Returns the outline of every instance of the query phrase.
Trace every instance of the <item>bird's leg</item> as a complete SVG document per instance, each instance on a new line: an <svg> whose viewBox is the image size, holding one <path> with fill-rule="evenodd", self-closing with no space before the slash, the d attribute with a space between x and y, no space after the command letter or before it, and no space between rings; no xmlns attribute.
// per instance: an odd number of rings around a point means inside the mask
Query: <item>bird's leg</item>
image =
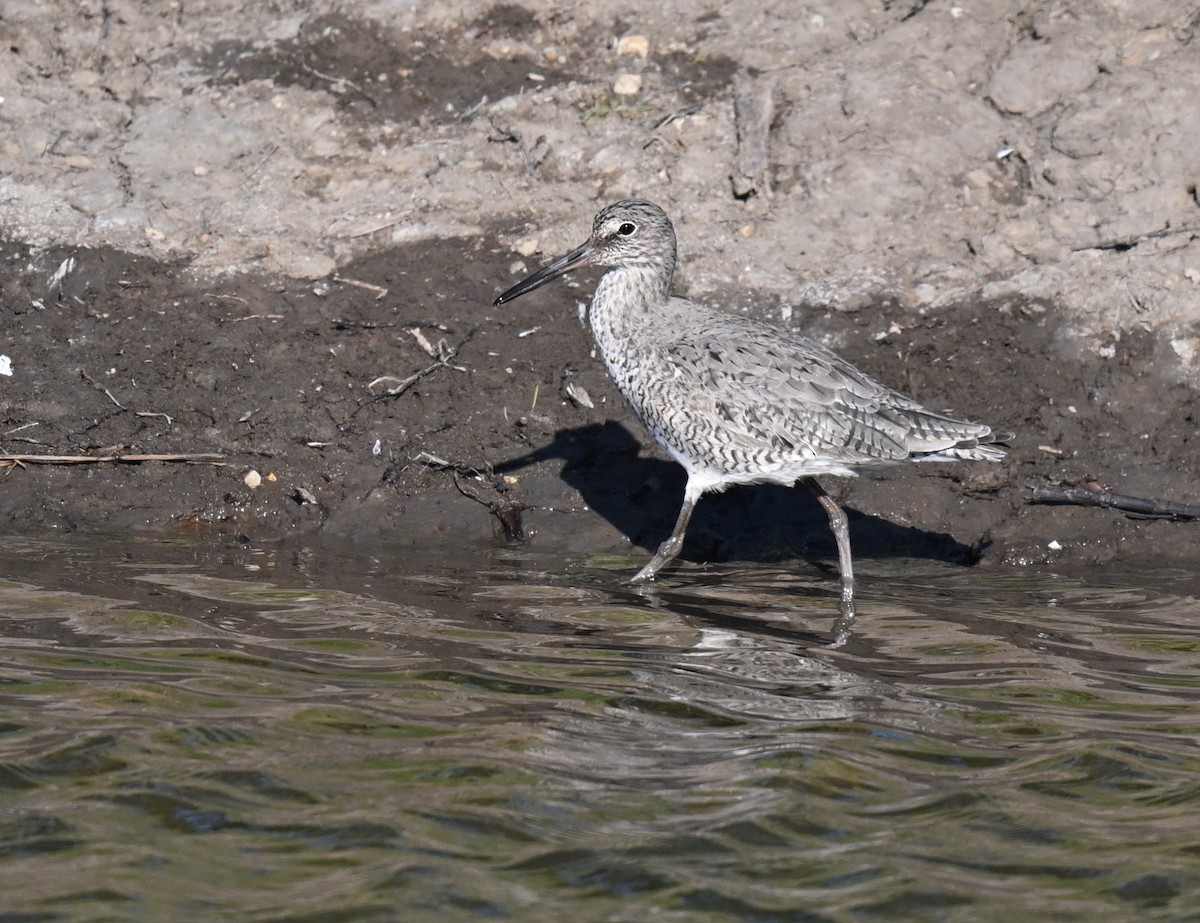
<svg viewBox="0 0 1200 923"><path fill-rule="evenodd" d="M840 616L835 626L835 645L840 645L848 639L850 628L856 614L853 598L854 578L847 516L837 502L812 478L803 478L805 485L812 491L827 514L837 545L842 588L840 608Z"/></svg>
<svg viewBox="0 0 1200 923"><path fill-rule="evenodd" d="M652 580L660 569L679 554L682 547L686 531L695 506L702 492L694 489L690 477L685 490L684 501L671 535L662 543L653 557L629 582L635 584Z"/></svg>

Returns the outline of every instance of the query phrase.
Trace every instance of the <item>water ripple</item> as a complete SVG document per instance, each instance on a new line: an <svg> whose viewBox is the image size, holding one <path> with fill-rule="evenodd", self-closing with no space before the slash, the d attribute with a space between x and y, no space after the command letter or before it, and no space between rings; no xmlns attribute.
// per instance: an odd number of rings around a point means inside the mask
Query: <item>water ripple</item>
<svg viewBox="0 0 1200 923"><path fill-rule="evenodd" d="M874 562L855 636L840 650L824 644L837 607L824 578L802 567L686 568L648 591L629 590L604 568L446 548L398 557L134 541L80 545L14 542L1 554L0 878L8 919L443 920L486 918L605 920L782 919L1124 919L1139 913L1183 918L1199 906L1200 652L1196 580L1187 574L986 574L925 563Z"/></svg>

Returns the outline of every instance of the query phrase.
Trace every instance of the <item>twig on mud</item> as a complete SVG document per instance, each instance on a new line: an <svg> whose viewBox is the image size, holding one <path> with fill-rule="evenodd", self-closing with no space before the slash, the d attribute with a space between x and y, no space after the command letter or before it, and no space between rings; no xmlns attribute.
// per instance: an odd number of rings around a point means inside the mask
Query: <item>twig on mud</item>
<svg viewBox="0 0 1200 923"><path fill-rule="evenodd" d="M389 289L359 280L353 279L334 273L332 277L333 281L375 293L377 301L383 298L388 294Z"/></svg>
<svg viewBox="0 0 1200 923"><path fill-rule="evenodd" d="M1111 250L1120 252L1133 249L1145 241L1182 234L1190 234L1200 233L1200 227L1192 226L1186 226L1175 228L1168 226L1139 234L1133 234L1101 241L1095 243L1072 247L1072 252L1081 252L1091 250Z"/></svg>
<svg viewBox="0 0 1200 923"><path fill-rule="evenodd" d="M418 381L440 368L447 366L450 358L454 358L452 353L445 358L437 361L404 379L399 379L394 376L382 376L374 380L367 385L369 390L379 385L390 382L397 382L387 389L382 396L398 396L402 394Z"/></svg>
<svg viewBox="0 0 1200 923"><path fill-rule="evenodd" d="M651 133L655 133L673 122L694 114L700 111L703 107L703 103L694 103L677 109L660 118L651 128Z"/></svg>
<svg viewBox="0 0 1200 923"><path fill-rule="evenodd" d="M420 380L441 368L448 367L465 373L466 367L452 365L451 362L462 348L472 339L479 328L474 328L456 347L449 347L443 338L436 343L437 360L419 371L403 379L393 376L382 376L367 384L368 390L389 382L395 383L377 397L393 397L401 395ZM424 337L417 337L419 342ZM427 340L423 345L429 345Z"/></svg>
<svg viewBox="0 0 1200 923"><path fill-rule="evenodd" d="M513 500L498 501L485 499L472 487L463 483L461 478L465 476L481 481L486 480L497 493L503 493L509 486L504 477L497 477L489 465L486 473L466 464L451 462L422 450L412 460L438 470L450 471L454 485L460 494L486 507L495 518L500 531L495 534L509 541L523 541L525 537L522 514L527 507L519 501Z"/></svg>
<svg viewBox="0 0 1200 923"><path fill-rule="evenodd" d="M355 82L346 78L323 73L304 61L299 62L303 69L317 77L328 82L333 85L331 89L335 94L339 94L338 85L347 86L353 89L367 101L373 109L378 107L376 100Z"/></svg>
<svg viewBox="0 0 1200 923"><path fill-rule="evenodd" d="M351 239L373 235L395 226L405 219L405 216L398 216L393 219L385 219L366 227L344 235Z"/></svg>
<svg viewBox="0 0 1200 923"><path fill-rule="evenodd" d="M105 394L114 405L119 409L123 411L126 409L113 395L109 390L101 385L87 374L87 373L80 368L79 372L82 378L98 390Z"/></svg>
<svg viewBox="0 0 1200 923"><path fill-rule="evenodd" d="M351 319L343 317L335 317L330 322L333 329L338 331L354 329L373 330L393 327L397 326L397 322L382 322L370 320L363 321Z"/></svg>
<svg viewBox="0 0 1200 923"><path fill-rule="evenodd" d="M120 410L124 412L129 412L127 408L121 404L111 392L96 381L83 370L79 369L80 376L95 388L100 391ZM165 419L168 426L173 425L172 417L168 414L160 412L140 411L133 411L134 415L138 417L160 417Z"/></svg>
<svg viewBox="0 0 1200 923"><path fill-rule="evenodd" d="M447 460L426 451L421 451L415 456L413 456L412 461L437 469L444 469L457 470L460 466ZM469 469L476 472L475 469Z"/></svg>
<svg viewBox="0 0 1200 923"><path fill-rule="evenodd" d="M279 149L279 145L273 143L268 149L266 153L250 171L246 174L240 186L246 186L275 154Z"/></svg>
<svg viewBox="0 0 1200 923"><path fill-rule="evenodd" d="M224 464L225 455L210 453L193 453L191 454L117 454L95 455L34 455L0 454L0 466L7 467L15 465L36 464L59 465L107 463L138 464L151 461L193 463L206 463L220 466Z"/></svg>
<svg viewBox="0 0 1200 923"><path fill-rule="evenodd" d="M1176 521L1200 520L1200 506L1159 499L1140 498L1107 491L1092 491L1084 488L1065 486L1033 486L1031 502L1035 503L1092 506L1117 510L1149 518L1164 518Z"/></svg>
<svg viewBox="0 0 1200 923"><path fill-rule="evenodd" d="M202 297L217 300L230 300L240 302L244 304L248 303L247 299L240 296L229 294L222 294L207 292L205 292Z"/></svg>
<svg viewBox="0 0 1200 923"><path fill-rule="evenodd" d="M452 475L454 485L462 495L486 507L495 518L504 538L509 541L524 541L525 537L522 516L525 506L518 501L511 500L499 501L484 500L474 489L463 485L460 481L459 474L455 471ZM494 532L499 538L499 533Z"/></svg>

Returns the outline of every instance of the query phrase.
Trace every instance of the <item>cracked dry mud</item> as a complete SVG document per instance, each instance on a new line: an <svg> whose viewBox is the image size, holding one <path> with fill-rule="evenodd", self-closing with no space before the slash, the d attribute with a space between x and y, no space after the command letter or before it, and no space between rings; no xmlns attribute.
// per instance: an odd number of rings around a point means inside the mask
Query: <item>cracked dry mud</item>
<svg viewBox="0 0 1200 923"><path fill-rule="evenodd" d="M335 3L278 4L249 13L232 4L85 3L69 22L33 2L3 8L9 48L0 75L3 353L14 374L0 379L2 450L8 454L223 453L226 465L161 463L10 467L0 497L10 531L220 532L267 540L295 537L388 544L523 542L576 554L652 548L668 533L682 493L682 471L653 450L594 355L577 310L596 278L585 274L497 310L490 301L520 274L583 240L599 205L633 194L664 204L680 230L680 292L800 328L922 402L1017 433L1005 464L908 469L829 485L849 507L857 555L928 557L988 565L1192 562L1196 524L1130 518L1110 510L1028 504L1030 486L1066 483L1199 503L1194 439L1200 339L1200 120L1195 119L1197 16L1173 4L837 2L766 10L740 3L525 7L516 5L364 3L352 18ZM702 501L683 557L698 561L833 554L824 516L806 492L749 487ZM745 109L739 153L737 86L770 108L758 139L766 165L747 179ZM636 75L636 95L613 92L621 75Z"/></svg>

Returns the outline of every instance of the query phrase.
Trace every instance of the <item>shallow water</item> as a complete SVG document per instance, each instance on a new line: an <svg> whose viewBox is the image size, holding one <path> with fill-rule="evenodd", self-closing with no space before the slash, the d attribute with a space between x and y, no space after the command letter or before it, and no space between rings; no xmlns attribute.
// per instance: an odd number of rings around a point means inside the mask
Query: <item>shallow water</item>
<svg viewBox="0 0 1200 923"><path fill-rule="evenodd" d="M540 920L1099 920L1200 918L1200 579L1176 572L1063 576L1031 572L990 573L923 562L860 561L860 622L844 649L822 644L835 618L835 580L808 563L674 568L650 595L620 586L635 562L599 558L585 563L501 552L415 555L117 541L72 545L9 541L0 557L0 921L201 920L245 921Z"/></svg>

